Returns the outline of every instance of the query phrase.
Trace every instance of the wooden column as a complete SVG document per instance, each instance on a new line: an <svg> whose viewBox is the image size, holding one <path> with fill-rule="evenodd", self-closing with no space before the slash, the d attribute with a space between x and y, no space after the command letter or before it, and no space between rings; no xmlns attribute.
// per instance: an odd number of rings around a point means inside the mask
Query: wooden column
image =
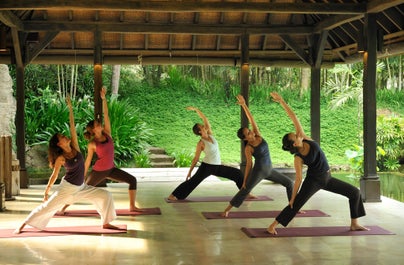
<svg viewBox="0 0 404 265"><path fill-rule="evenodd" d="M244 33L241 37L241 58L240 77L240 81L241 93L245 99L247 106L249 105L249 35ZM240 168L244 173L245 169L246 161L244 150L244 145L242 141L240 147L241 153L241 161ZM241 107L241 116L240 114L241 122L241 127L248 127L248 119Z"/></svg>
<svg viewBox="0 0 404 265"><path fill-rule="evenodd" d="M100 92L103 84L102 83L102 61L101 32L97 31L96 31L94 35L94 44L95 42L94 51L94 119L100 122L102 121L102 101L100 97Z"/></svg>
<svg viewBox="0 0 404 265"><path fill-rule="evenodd" d="M321 70L320 68L312 67L311 70L311 125L311 136L313 140L320 144L320 126L321 118L320 120L321 115L320 110L320 84Z"/></svg>
<svg viewBox="0 0 404 265"><path fill-rule="evenodd" d="M16 131L17 160L19 160L20 168L20 188L28 188L29 184L28 176L26 171L25 136L25 101L24 78L24 67L17 65L16 70L16 115L15 121Z"/></svg>
<svg viewBox="0 0 404 265"><path fill-rule="evenodd" d="M364 174L360 181L360 187L363 200L369 202L380 201L380 181L377 174L376 153L376 74L377 52L377 31L376 14L366 14L365 17L364 35L365 51L363 57L364 68L363 77L363 112L364 118L363 131L364 153Z"/></svg>

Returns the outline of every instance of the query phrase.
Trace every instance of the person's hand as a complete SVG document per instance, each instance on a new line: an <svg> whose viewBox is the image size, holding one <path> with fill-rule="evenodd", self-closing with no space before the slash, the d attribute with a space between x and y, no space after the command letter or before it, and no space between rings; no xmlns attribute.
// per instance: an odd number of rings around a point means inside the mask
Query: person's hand
<svg viewBox="0 0 404 265"><path fill-rule="evenodd" d="M45 193L44 195L43 202L46 202L48 199L48 193Z"/></svg>
<svg viewBox="0 0 404 265"><path fill-rule="evenodd" d="M185 108L190 111L195 111L198 109L192 106L189 106Z"/></svg>
<svg viewBox="0 0 404 265"><path fill-rule="evenodd" d="M189 180L191 178L191 174L188 174L186 178L186 180Z"/></svg>
<svg viewBox="0 0 404 265"><path fill-rule="evenodd" d="M270 94L275 102L281 102L283 99L279 94L275 92L271 92Z"/></svg>
<svg viewBox="0 0 404 265"><path fill-rule="evenodd" d="M101 100L102 98L104 100L106 96L106 88L104 87L102 87L100 93Z"/></svg>
<svg viewBox="0 0 404 265"><path fill-rule="evenodd" d="M291 209L293 209L294 199L292 199L289 201L289 205Z"/></svg>
<svg viewBox="0 0 404 265"><path fill-rule="evenodd" d="M245 101L244 97L240 94L236 96L237 100L238 100L237 104L241 105L245 105Z"/></svg>

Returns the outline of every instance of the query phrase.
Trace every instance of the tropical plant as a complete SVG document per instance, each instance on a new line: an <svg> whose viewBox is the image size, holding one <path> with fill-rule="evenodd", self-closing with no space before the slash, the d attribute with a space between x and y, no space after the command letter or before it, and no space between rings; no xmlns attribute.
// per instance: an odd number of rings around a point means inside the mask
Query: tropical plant
<svg viewBox="0 0 404 265"><path fill-rule="evenodd" d="M147 150L148 149L143 149L135 154L134 157L135 166L138 168L149 168L151 167L150 154Z"/></svg>
<svg viewBox="0 0 404 265"><path fill-rule="evenodd" d="M174 152L170 155L174 157L174 165L177 167L189 167L191 164L193 158L193 154L189 152L183 150L179 152Z"/></svg>
<svg viewBox="0 0 404 265"><path fill-rule="evenodd" d="M112 131L111 133L114 140L115 148L115 160L117 164L121 164L128 160L130 160L137 154L143 150L148 146L148 141L151 135L151 131L146 124L140 117L138 109L131 104L128 99L120 100L114 99L109 101L108 105Z"/></svg>
<svg viewBox="0 0 404 265"><path fill-rule="evenodd" d="M348 159L352 172L350 176L351 177L358 178L364 175L364 150L363 146L355 145L354 144L353 149L345 150L345 154ZM385 155L385 151L380 147L378 146L376 151L377 159L379 159L383 156ZM378 172L379 168L377 168Z"/></svg>
<svg viewBox="0 0 404 265"><path fill-rule="evenodd" d="M383 149L385 153L378 161L378 166L382 171L389 170L397 170L399 167L399 159L404 156L404 119L393 116L389 117L382 115L377 117L377 124L376 137L377 145Z"/></svg>

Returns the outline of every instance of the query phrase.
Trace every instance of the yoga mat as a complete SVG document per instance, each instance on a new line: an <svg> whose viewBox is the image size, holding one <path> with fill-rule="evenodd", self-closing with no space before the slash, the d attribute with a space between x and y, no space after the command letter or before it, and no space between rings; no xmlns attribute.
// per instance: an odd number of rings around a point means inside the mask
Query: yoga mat
<svg viewBox="0 0 404 265"><path fill-rule="evenodd" d="M0 229L0 238L28 237L41 237L54 236L77 235L91 235L110 234L127 233L127 225L115 225L120 228L120 230L108 229L103 229L100 225L96 226L84 226L52 227L48 227L43 231L33 228L28 227L23 229L21 234L14 234L15 229Z"/></svg>
<svg viewBox="0 0 404 265"><path fill-rule="evenodd" d="M222 212L202 212L202 215L207 219L224 219L251 218L275 218L281 212L279 211L230 211L228 217L223 217L221 216ZM300 213L295 216L297 217L326 217L331 216L319 210L305 210L304 209L305 213Z"/></svg>
<svg viewBox="0 0 404 265"><path fill-rule="evenodd" d="M132 212L127 209L116 209L116 214L119 216L128 216L149 215L158 215L162 214L160 208L156 207L154 208L142 208L142 211L136 211ZM85 209L87 210L67 210L64 215L56 213L54 217L84 217L95 216L99 216L98 212L95 210L89 210Z"/></svg>
<svg viewBox="0 0 404 265"><path fill-rule="evenodd" d="M165 201L169 203L178 203L197 202L226 202L230 201L233 197L234 196L210 196L208 197L191 197L187 199L181 200L168 200L168 198L165 198ZM272 199L267 196L255 196L258 198L252 199L247 199L244 201L270 201L274 200Z"/></svg>
<svg viewBox="0 0 404 265"><path fill-rule="evenodd" d="M248 236L253 238L276 237L306 237L329 236L352 236L375 235L393 235L395 234L382 228L378 226L364 226L370 229L369 231L350 231L350 227L346 226L334 226L332 227L303 227L281 228L277 228L276 230L278 234L276 235L269 234L266 230L266 228L250 228L242 227L241 230Z"/></svg>

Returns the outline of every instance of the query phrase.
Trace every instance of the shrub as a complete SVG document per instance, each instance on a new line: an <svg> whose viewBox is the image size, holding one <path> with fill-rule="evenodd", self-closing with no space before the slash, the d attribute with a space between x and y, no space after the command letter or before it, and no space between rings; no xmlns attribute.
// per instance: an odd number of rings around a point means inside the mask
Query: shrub
<svg viewBox="0 0 404 265"><path fill-rule="evenodd" d="M183 150L180 152L174 152L171 154L174 158L174 165L177 167L188 167L191 165L193 157L193 154Z"/></svg>

